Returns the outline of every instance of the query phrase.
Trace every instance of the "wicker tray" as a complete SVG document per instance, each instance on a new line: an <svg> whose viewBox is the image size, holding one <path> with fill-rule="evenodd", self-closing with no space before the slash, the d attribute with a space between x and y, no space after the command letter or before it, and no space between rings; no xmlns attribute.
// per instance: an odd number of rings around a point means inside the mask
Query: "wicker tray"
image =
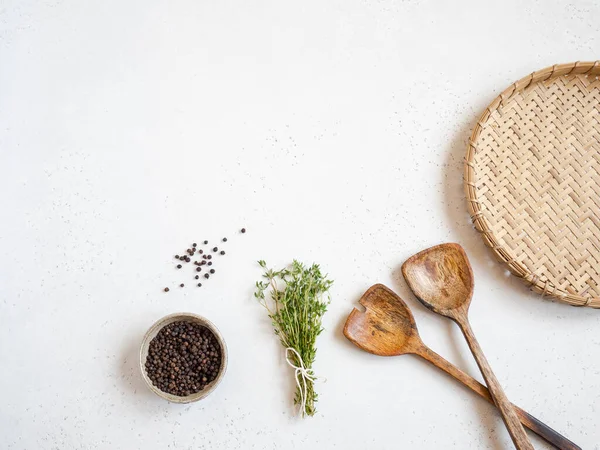
<svg viewBox="0 0 600 450"><path fill-rule="evenodd" d="M573 305L600 308L600 61L557 65L535 72L513 84L491 103L479 120L470 139L466 156L464 180L470 214L475 227L498 258L504 262L512 273L529 284L536 292L556 298Z"/></svg>

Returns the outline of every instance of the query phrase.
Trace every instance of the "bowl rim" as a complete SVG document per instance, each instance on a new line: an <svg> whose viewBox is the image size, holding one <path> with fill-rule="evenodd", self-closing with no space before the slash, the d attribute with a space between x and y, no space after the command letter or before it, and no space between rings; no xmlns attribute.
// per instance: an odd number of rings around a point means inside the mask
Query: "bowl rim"
<svg viewBox="0 0 600 450"><path fill-rule="evenodd" d="M154 322L146 332L143 338L140 346L139 357L140 369L143 379L150 390L160 397L172 403L189 403L198 401L206 397L215 390L222 380L226 372L228 359L228 350L224 339L218 328L209 320L204 317L197 314L186 312L180 312L167 315ZM163 327L173 322L186 320L192 322L199 323L207 328L213 333L221 347L221 366L216 378L202 390L184 397L177 396L162 391L153 384L148 375L145 367L145 363L150 342Z"/></svg>

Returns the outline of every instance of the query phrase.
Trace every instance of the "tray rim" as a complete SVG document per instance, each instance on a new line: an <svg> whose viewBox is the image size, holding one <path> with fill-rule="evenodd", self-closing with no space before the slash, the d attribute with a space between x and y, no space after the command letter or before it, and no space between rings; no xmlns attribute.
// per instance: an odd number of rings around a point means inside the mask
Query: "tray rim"
<svg viewBox="0 0 600 450"><path fill-rule="evenodd" d="M556 64L534 72L516 81L503 91L491 102L478 119L467 144L467 150L464 165L463 182L469 213L474 227L482 236L484 242L492 251L497 258L506 265L510 272L527 284L533 291L559 300L574 306L585 306L593 308L600 308L600 297L595 297L572 294L556 286L547 280L543 281L526 267L514 259L510 252L501 245L491 231L487 220L481 210L474 181L475 177L475 170L474 159L476 152L475 142L482 130L482 124L488 120L491 114L501 106L516 93L525 89L534 83L545 81L562 76L578 74L594 74L600 77L600 60L593 61Z"/></svg>

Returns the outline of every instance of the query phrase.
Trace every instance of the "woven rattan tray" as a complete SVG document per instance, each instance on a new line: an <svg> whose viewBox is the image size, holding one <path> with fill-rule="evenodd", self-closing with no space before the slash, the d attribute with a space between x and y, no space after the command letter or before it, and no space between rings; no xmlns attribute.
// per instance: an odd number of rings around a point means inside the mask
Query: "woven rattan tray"
<svg viewBox="0 0 600 450"><path fill-rule="evenodd" d="M469 210L475 227L482 234L484 241L513 274L527 282L536 292L553 297L574 305L600 308L600 61L557 65L535 72L511 85L492 102L479 119L468 144L464 178Z"/></svg>

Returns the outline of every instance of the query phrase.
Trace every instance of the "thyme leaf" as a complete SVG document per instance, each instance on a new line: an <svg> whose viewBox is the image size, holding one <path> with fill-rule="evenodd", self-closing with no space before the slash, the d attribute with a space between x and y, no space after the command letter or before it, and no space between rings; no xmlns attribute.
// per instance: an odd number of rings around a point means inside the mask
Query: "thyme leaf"
<svg viewBox="0 0 600 450"><path fill-rule="evenodd" d="M298 356L292 352L287 355L294 364L299 367L304 366L310 375L314 377L312 369L316 354L316 338L323 331L322 324L322 318L327 309L330 299L328 292L333 282L323 275L318 264L312 264L309 268L294 259L291 267L276 271L268 268L266 262L261 260L257 263L264 269L263 280L256 282L255 298L267 310L276 334L285 348L291 348L297 351L302 361L298 361ZM299 375L298 384L293 403L301 405L304 392L306 392L305 407L300 414L313 416L316 411L315 404L318 396L314 388L314 382L308 378Z"/></svg>

